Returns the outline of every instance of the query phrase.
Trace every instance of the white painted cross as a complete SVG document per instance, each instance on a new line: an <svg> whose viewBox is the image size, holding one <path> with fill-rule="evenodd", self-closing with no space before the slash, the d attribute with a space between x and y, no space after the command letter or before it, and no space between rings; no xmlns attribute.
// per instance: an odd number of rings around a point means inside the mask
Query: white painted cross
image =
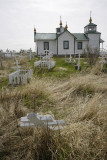
<svg viewBox="0 0 107 160"><path fill-rule="evenodd" d="M42 59L42 53L40 53L40 62Z"/></svg>
<svg viewBox="0 0 107 160"><path fill-rule="evenodd" d="M99 62L101 66L101 72L103 69L104 64L106 64L106 59L104 53L105 52L102 52L102 56L100 61Z"/></svg>
<svg viewBox="0 0 107 160"><path fill-rule="evenodd" d="M18 70L14 72L13 71L10 75L9 73L9 84L13 85L11 84L15 85L13 84L19 84L17 85L22 84L26 84L31 77L33 73L32 70Z"/></svg>
<svg viewBox="0 0 107 160"><path fill-rule="evenodd" d="M72 59L71 52L70 54L69 63L71 63Z"/></svg>
<svg viewBox="0 0 107 160"><path fill-rule="evenodd" d="M80 68L80 52L79 54L78 61L78 66L77 64L78 67L78 71Z"/></svg>
<svg viewBox="0 0 107 160"><path fill-rule="evenodd" d="M16 61L16 67L18 71L19 69L19 63L17 59Z"/></svg>
<svg viewBox="0 0 107 160"><path fill-rule="evenodd" d="M34 63L34 67L37 68L37 67L40 68L46 68L50 69L54 67L56 62L50 59L53 57L53 53L48 53L48 51L46 48L45 52L46 54L43 58L41 55L40 53L40 59L40 60L35 62ZM42 57L42 60L41 58L41 57Z"/></svg>
<svg viewBox="0 0 107 160"><path fill-rule="evenodd" d="M30 52L29 55L31 61L32 58L32 52L31 47L29 51Z"/></svg>
<svg viewBox="0 0 107 160"><path fill-rule="evenodd" d="M45 50L46 56L46 61L48 58L48 50L47 49Z"/></svg>
<svg viewBox="0 0 107 160"><path fill-rule="evenodd" d="M20 126L23 127L30 127L34 126L36 127L47 128L47 127L53 130L56 130L64 128L61 126L64 125L65 125L65 121L63 120L54 120L54 118L50 115L40 115L37 113L30 113L25 117L21 117Z"/></svg>
<svg viewBox="0 0 107 160"><path fill-rule="evenodd" d="M67 52L65 55L65 62L70 63L74 62L73 61L71 51L70 52L69 58L67 58Z"/></svg>

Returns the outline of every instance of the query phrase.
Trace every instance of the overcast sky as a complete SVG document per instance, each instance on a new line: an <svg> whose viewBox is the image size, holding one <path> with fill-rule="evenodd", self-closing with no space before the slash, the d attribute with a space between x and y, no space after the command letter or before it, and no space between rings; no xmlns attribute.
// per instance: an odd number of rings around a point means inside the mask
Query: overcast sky
<svg viewBox="0 0 107 160"><path fill-rule="evenodd" d="M107 0L0 0L0 49L6 50L7 48L13 50L27 49L31 48L34 50L34 34L33 30L35 25L37 32L41 33L55 33L55 28L59 26L60 15L62 18L62 22L64 27L66 23L67 20L68 26L68 30L72 33L80 33L84 32L84 26L88 24L89 23L90 9L92 12L92 17L93 23L97 24L98 31L102 33L101 36L104 41L105 41L104 46L107 50Z"/></svg>

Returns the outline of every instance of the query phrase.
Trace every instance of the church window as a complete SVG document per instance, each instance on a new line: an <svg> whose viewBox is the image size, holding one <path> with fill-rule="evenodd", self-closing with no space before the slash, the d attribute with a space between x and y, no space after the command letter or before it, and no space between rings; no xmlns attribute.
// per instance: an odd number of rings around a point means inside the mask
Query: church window
<svg viewBox="0 0 107 160"><path fill-rule="evenodd" d="M57 28L57 32L60 32L60 28Z"/></svg>
<svg viewBox="0 0 107 160"><path fill-rule="evenodd" d="M63 44L63 49L69 49L69 41L64 41Z"/></svg>
<svg viewBox="0 0 107 160"><path fill-rule="evenodd" d="M77 49L82 49L82 42L78 42L77 45Z"/></svg>
<svg viewBox="0 0 107 160"><path fill-rule="evenodd" d="M49 50L49 42L44 42L44 50Z"/></svg>
<svg viewBox="0 0 107 160"><path fill-rule="evenodd" d="M89 31L93 30L92 29L92 27L89 27Z"/></svg>

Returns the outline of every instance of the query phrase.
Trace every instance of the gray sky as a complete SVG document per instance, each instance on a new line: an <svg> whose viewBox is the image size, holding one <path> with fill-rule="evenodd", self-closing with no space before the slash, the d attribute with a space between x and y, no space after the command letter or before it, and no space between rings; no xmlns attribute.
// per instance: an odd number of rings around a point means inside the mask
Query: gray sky
<svg viewBox="0 0 107 160"><path fill-rule="evenodd" d="M67 20L68 26L68 30L72 33L80 33L84 32L84 26L88 24L89 23L90 9L92 12L92 17L93 23L97 24L97 30L102 33L101 38L105 41L104 46L107 50L107 17L106 19L107 13L107 0L0 0L0 49L6 50L7 48L13 50L27 49L31 48L34 50L34 37L33 30L35 25L37 32L48 33L55 33L55 28L59 26L60 15L62 17L62 21L64 26L65 26Z"/></svg>

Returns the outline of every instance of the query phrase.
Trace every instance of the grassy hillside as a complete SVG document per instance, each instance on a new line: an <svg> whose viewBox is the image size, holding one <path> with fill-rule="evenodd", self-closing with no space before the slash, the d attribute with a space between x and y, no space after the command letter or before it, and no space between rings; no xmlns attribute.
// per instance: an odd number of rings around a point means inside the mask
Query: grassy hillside
<svg viewBox="0 0 107 160"><path fill-rule="evenodd" d="M107 74L99 72L97 64L93 69L83 67L84 69L80 72L74 70L74 67L69 64L65 64L64 58L55 58L56 62L56 66L51 72L45 71L35 70L34 75L30 81L30 83L26 85L14 87L8 85L8 73L12 72L11 67L14 61L15 60L8 60L8 62L3 61L3 69L0 70L0 82L1 87L0 92L0 160L106 160L106 148L107 144L106 141L107 107ZM31 112L36 112L44 114L48 113L54 116L55 119L64 119L66 123L65 127L61 130L57 131L45 130L41 128L21 128L19 125L20 121L20 117L24 116L28 113L33 113ZM20 64L26 68L33 68L33 63L35 60L30 61L27 59L20 59ZM3 80L2 82L3 77L7 81L6 85ZM7 66L4 65L6 62ZM83 60L80 62L83 63Z"/></svg>

